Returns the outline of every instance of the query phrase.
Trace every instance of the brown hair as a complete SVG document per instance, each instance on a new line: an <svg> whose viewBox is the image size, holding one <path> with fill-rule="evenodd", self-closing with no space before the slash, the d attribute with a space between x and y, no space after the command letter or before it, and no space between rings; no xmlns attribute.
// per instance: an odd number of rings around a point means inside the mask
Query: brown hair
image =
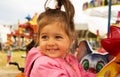
<svg viewBox="0 0 120 77"><path fill-rule="evenodd" d="M74 25L74 20L73 22L74 13L74 8L70 1L68 0L57 0L58 4L57 3L57 8L53 9L51 9L47 7L45 9L47 10L45 12L41 13L38 17L37 21L38 25L38 38L37 36L38 42L36 43L40 43L39 42L40 35L39 37L41 29L47 25L50 24L57 22L61 22L58 24L62 24L62 26L65 30L66 33L71 40L72 40L74 36L73 37L74 33L74 28L75 30ZM64 6L65 10L66 11L62 11L61 8L62 4Z"/></svg>

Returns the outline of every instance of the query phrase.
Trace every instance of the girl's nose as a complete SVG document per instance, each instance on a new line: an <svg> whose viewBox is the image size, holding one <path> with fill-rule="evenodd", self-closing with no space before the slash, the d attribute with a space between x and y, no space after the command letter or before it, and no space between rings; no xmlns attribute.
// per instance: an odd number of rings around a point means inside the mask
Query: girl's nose
<svg viewBox="0 0 120 77"><path fill-rule="evenodd" d="M54 46L55 44L55 40L53 39L49 39L47 44L50 46Z"/></svg>

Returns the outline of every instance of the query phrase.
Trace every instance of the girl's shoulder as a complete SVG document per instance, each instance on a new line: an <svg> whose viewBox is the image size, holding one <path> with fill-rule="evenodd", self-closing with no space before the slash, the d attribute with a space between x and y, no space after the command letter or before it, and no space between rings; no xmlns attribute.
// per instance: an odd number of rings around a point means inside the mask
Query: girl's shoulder
<svg viewBox="0 0 120 77"><path fill-rule="evenodd" d="M78 63L77 59L74 55L68 54L70 55L67 55L65 59L59 58L53 58L43 55L36 60L36 63L39 64L52 65L60 66L63 65L67 60L68 63L72 63L70 62L74 63ZM62 63L62 64L61 65L61 63Z"/></svg>
<svg viewBox="0 0 120 77"><path fill-rule="evenodd" d="M69 61L73 62L77 62L78 64L78 61L76 57L72 54L68 54L65 59L69 62Z"/></svg>

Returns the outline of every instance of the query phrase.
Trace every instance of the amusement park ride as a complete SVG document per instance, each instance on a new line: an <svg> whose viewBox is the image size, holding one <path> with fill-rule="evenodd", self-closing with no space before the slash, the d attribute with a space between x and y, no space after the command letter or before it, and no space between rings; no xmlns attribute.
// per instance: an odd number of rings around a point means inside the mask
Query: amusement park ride
<svg viewBox="0 0 120 77"><path fill-rule="evenodd" d="M37 22L36 24L37 16L38 16L36 12L35 14L32 18L29 16L26 17L26 18L28 21L22 24L18 23L18 29L14 31L9 34L7 34L7 40L6 45L10 46L14 49L12 50L25 50L27 43L28 45L31 41L34 33L37 33L38 28L37 27Z"/></svg>
<svg viewBox="0 0 120 77"><path fill-rule="evenodd" d="M109 17L108 20L109 20L111 16L112 18L111 20L115 19L113 20L115 20L114 23L109 24L108 26L109 26L110 26L110 30L109 27L108 28L107 38L103 38L101 41L101 43L102 47L106 50L113 59L108 63L98 72L96 77L106 77L104 76L107 70L109 72L109 76L107 77L120 77L120 68L119 70L120 66L120 44L119 46L120 38L119 36L120 32L120 7L119 9L120 5L120 0L92 0L89 2L87 2L83 4L83 11L90 15L90 16L97 17L105 18ZM108 11L105 10L108 9L108 5L107 7L108 3L110 6L110 2L108 1L111 1L111 11L110 10L110 7L109 9L110 13L111 12L111 15Z"/></svg>
<svg viewBox="0 0 120 77"><path fill-rule="evenodd" d="M110 28L110 32L108 33L108 37L103 39L102 39L101 43L104 48L112 57L112 60L107 64L98 72L96 77L104 77L104 76L107 70L108 71L109 69L110 73L110 76L108 77L120 77L120 68L119 70L120 66L120 44L119 46L120 42L120 10L118 10L118 14L116 22L113 24L109 26L111 26ZM8 40L6 44L7 44L11 46L15 49L19 49L24 50L26 45L29 44L32 39L34 33L37 33L38 28L36 23L37 17L37 12L33 17L33 18L28 17L30 16L26 17L29 20L26 23L22 24L17 24L19 25L18 30L15 31L10 33L11 34L6 35L8 36ZM84 11L90 8L92 8L94 7L92 6L96 6L96 4L94 5L93 2L94 1L96 1L94 0L93 0L89 3L85 3L83 6L83 9ZM96 7L100 6L107 5L107 1L106 3L107 0L96 0L97 1L106 1L104 2L97 3L101 5L99 5ZM120 4L120 0L114 0L112 1L117 1L118 3L119 4ZM91 3L91 7L90 6ZM114 2L113 3L114 5Z"/></svg>
<svg viewBox="0 0 120 77"><path fill-rule="evenodd" d="M88 24L89 28L89 32L90 30L93 34L94 32L96 35L98 30L101 37L105 37L106 34L108 30L108 25L115 23L117 19L117 15L120 10L120 0L90 0L89 2L85 2L83 5L82 10L83 8L83 13L88 16L86 20Z"/></svg>

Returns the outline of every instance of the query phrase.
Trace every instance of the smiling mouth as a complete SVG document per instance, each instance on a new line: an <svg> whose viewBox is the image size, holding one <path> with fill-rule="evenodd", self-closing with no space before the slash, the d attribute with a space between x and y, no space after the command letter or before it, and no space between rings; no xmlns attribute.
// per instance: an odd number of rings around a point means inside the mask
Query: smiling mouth
<svg viewBox="0 0 120 77"><path fill-rule="evenodd" d="M47 51L51 52L55 52L59 50L60 49L47 49Z"/></svg>

